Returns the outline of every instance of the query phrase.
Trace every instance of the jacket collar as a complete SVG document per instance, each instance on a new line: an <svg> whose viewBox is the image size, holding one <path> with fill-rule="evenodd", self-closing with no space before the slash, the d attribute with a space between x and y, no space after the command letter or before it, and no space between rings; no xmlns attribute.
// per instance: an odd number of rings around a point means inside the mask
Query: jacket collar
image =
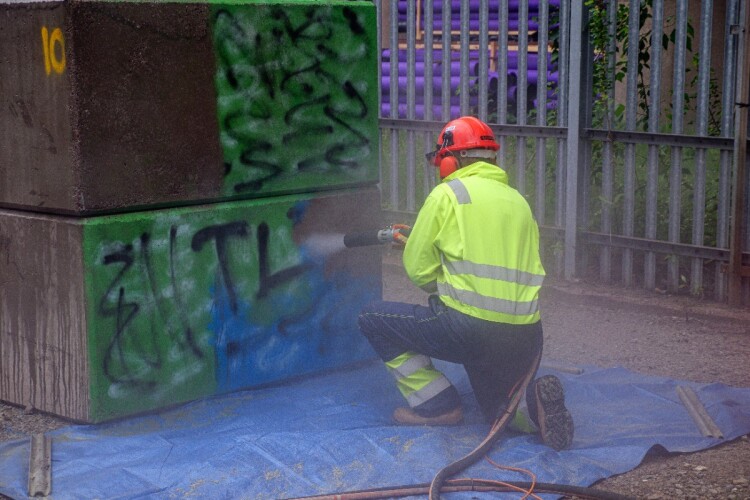
<svg viewBox="0 0 750 500"><path fill-rule="evenodd" d="M508 175L504 170L496 165L480 160L457 170L455 172L444 178L442 182L447 182L451 180L471 177L475 176L496 181L501 183L508 184Z"/></svg>

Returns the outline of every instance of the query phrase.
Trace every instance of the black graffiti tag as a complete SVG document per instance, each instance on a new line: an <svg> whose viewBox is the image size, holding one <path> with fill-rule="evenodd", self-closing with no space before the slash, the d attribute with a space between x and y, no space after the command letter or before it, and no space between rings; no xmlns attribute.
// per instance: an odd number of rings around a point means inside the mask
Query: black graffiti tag
<svg viewBox="0 0 750 500"><path fill-rule="evenodd" d="M224 224L211 226L200 230L194 235L191 244L191 248L196 252L200 251L206 242L214 241L222 280L230 301L230 306L232 313L236 314L237 310L237 299L232 277L229 268L227 254L227 240L231 237L240 237L244 238L248 236L247 223L243 221L237 221Z"/></svg>
<svg viewBox="0 0 750 500"><path fill-rule="evenodd" d="M152 298L162 319L173 339L179 344L182 349L187 349L198 358L203 358L203 353L195 343L194 334L185 315L187 310L181 299L180 288L176 282L174 266L174 251L176 235L176 229L173 225L170 229L169 263L170 281L176 307L168 308L167 302L159 292L159 286L156 279L153 267L150 249L150 237L149 233L143 233L140 238L141 248L141 259L144 265ZM172 325L175 318L179 321L181 330L179 334L175 333Z"/></svg>
<svg viewBox="0 0 750 500"><path fill-rule="evenodd" d="M106 377L112 382L138 386L146 390L154 386L155 382L143 380L135 375L126 359L126 350L152 366L158 366L160 362L157 349L153 349L150 354L147 349L142 348L136 337L125 347L125 332L128 325L134 318L140 308L138 303L125 301L125 288L119 285L125 273L130 269L134 262L133 247L129 244L116 251L105 256L104 265L119 264L123 265L99 302L99 313L106 317L115 317L115 331L106 349L103 361L103 370ZM108 306L108 300L115 289L117 294L117 305L113 308ZM114 369L116 364L119 370Z"/></svg>
<svg viewBox="0 0 750 500"><path fill-rule="evenodd" d="M329 6L305 6L303 15L293 17L283 6L270 6L261 28L259 24L226 9L217 10L214 23L219 69L231 89L234 105L220 113L224 133L241 149L233 164L245 168L233 188L237 194L261 190L270 181L287 173L302 172L341 172L361 168L370 151L370 139L356 127L370 112L357 83L341 77L325 68L348 68L362 57L348 52L351 46L363 46L365 52L369 44L365 30L355 10L348 7L333 9ZM228 176L232 171L232 162L228 162L225 169ZM281 155L290 153L297 158L283 160Z"/></svg>

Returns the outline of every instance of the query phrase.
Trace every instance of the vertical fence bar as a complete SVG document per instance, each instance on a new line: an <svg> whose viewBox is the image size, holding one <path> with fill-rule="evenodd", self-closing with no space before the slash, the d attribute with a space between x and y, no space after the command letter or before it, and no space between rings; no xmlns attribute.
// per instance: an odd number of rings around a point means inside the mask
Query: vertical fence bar
<svg viewBox="0 0 750 500"><path fill-rule="evenodd" d="M399 39L398 41L398 4L397 0L390 0L390 70L389 74L390 82L390 118L395 119L399 117L398 103L399 99L398 78L399 74L398 69ZM392 210L399 210L399 133L397 129L392 129L390 143L391 160L390 165L390 204Z"/></svg>
<svg viewBox="0 0 750 500"><path fill-rule="evenodd" d="M735 134L734 157L734 172L732 186L732 213L729 272L729 305L738 306L742 304L742 257L743 243L750 244L746 241L750 234L746 225L750 220L747 212L746 197L748 189L746 172L748 167L747 142L748 138L748 113L750 102L750 5L746 2L742 2L739 31L741 41L738 47L738 76L735 97ZM743 230L746 234L743 238Z"/></svg>
<svg viewBox="0 0 750 500"><path fill-rule="evenodd" d="M683 134L683 127L686 55L687 19L688 4L687 0L677 0L676 32L675 41L673 93L672 110L672 132L676 134ZM669 198L669 213L668 232L669 242L680 243L681 217L682 169L682 147L674 146L671 151ZM679 258L675 255L671 255L668 264L668 288L671 293L679 290L680 281Z"/></svg>
<svg viewBox="0 0 750 500"><path fill-rule="evenodd" d="M540 0L539 5L538 39L537 86L537 126L542 127L547 126L547 69L548 47L549 5L548 0ZM536 217L539 224L545 224L546 198L546 165L547 161L546 148L546 139L538 138L536 144L537 165L536 170L536 202L535 207Z"/></svg>
<svg viewBox="0 0 750 500"><path fill-rule="evenodd" d="M590 14L589 7L585 6L583 10L582 24L583 28L581 48L582 60L580 71L580 79L581 97L578 103L579 109L579 127L581 132L592 127L593 105L594 94L593 89L593 75L594 55L589 22ZM579 210L577 224L580 229L589 229L591 185L592 159L593 154L592 147L592 141L580 139L579 144L579 196L577 204ZM586 247L578 248L578 266L583 269L589 270L589 257L590 253Z"/></svg>
<svg viewBox="0 0 750 500"><path fill-rule="evenodd" d="M517 87L516 91L517 111L516 123L524 126L527 122L528 75L528 32L529 0L519 0L518 5L518 45L517 50L518 56Z"/></svg>
<svg viewBox="0 0 750 500"><path fill-rule="evenodd" d="M558 64L557 113L557 126L563 127L568 125L568 111L569 81L568 77L570 26L570 0L561 0L559 9ZM567 139L558 139L556 161L555 225L559 228L567 227L565 216L567 171L566 167L567 155ZM556 267L558 275L564 275L565 266L564 262L566 252L564 247L562 252L556 252Z"/></svg>
<svg viewBox="0 0 750 500"><path fill-rule="evenodd" d="M452 40L451 27L451 0L443 0L442 7L442 23L441 27L442 45L442 66L441 89L441 102L442 118L444 122L450 121L451 117L451 44Z"/></svg>
<svg viewBox="0 0 750 500"><path fill-rule="evenodd" d="M378 56L378 67L377 71L378 79L378 101L377 116L381 118L382 102L382 53L383 55L382 38L383 29L382 22L382 0L375 0L376 18L376 27L377 39L376 44ZM378 155L379 177L381 183L384 177L383 164L383 154L381 141L383 136L383 131L379 128L378 143ZM384 200L382 198L383 194L381 188L381 205Z"/></svg>
<svg viewBox="0 0 750 500"><path fill-rule="evenodd" d="M415 120L416 70L416 6L414 1L407 1L407 24L406 28L407 46L407 111L406 116L408 120ZM406 147L407 151L406 192L406 210L410 212L414 212L416 208L416 168L415 159L416 155L415 144L415 131L411 129L407 131L407 142Z"/></svg>
<svg viewBox="0 0 750 500"><path fill-rule="evenodd" d="M488 110L488 74L489 66L488 62L489 34L489 7L488 0L480 0L479 9L480 29L479 40L478 103L478 116L482 121L487 122Z"/></svg>
<svg viewBox="0 0 750 500"><path fill-rule="evenodd" d="M423 9L424 31L424 80L425 84L424 91L424 118L427 122L433 120L433 79L434 73L433 69L434 62L433 58L434 40L434 0L424 0ZM423 170L423 191L425 195L429 193L434 186L435 175L431 166L425 161L421 162ZM424 152L426 153L433 149L435 140L432 132L425 132L423 139L424 145Z"/></svg>
<svg viewBox="0 0 750 500"><path fill-rule="evenodd" d="M498 7L498 17L499 21L498 32L497 88L496 103L497 123L503 125L507 124L508 89L507 84L508 56L508 0L500 0ZM506 153L507 141L505 136L500 136L499 139L500 150L498 156L498 163L501 168L507 171Z"/></svg>
<svg viewBox="0 0 750 500"><path fill-rule="evenodd" d="M527 124L528 68L528 64L527 60L528 54L528 0L520 0L518 6L518 64L516 98L516 123L523 126ZM516 180L516 189L523 195L527 193L526 184L526 149L527 139L524 137L517 137L516 144L517 149L516 153L517 161L515 166Z"/></svg>
<svg viewBox="0 0 750 500"><path fill-rule="evenodd" d="M469 70L470 60L470 4L469 0L460 0L460 82L459 86L460 90L460 112L461 116L469 115L470 99Z"/></svg>
<svg viewBox="0 0 750 500"><path fill-rule="evenodd" d="M606 52L607 64L607 107L605 119L605 126L609 129L614 128L615 110L615 76L617 56L617 2L610 1L607 5L607 24L608 40ZM605 234L612 234L613 228L612 218L613 196L613 179L614 145L613 141L605 141L603 145L601 212L600 230ZM613 249L609 246L603 246L600 250L600 279L606 283L610 282L612 278L611 261Z"/></svg>
<svg viewBox="0 0 750 500"><path fill-rule="evenodd" d="M725 23L724 38L723 74L721 124L721 137L729 137L733 133L734 99L736 76L737 37L732 33L732 26L738 23L738 0L728 0ZM732 158L732 151L721 150L720 155L717 218L717 236L716 247L721 248L729 248L729 237L730 185ZM715 267L715 275L714 298L719 301L725 301L727 294L727 276L720 261Z"/></svg>
<svg viewBox="0 0 750 500"><path fill-rule="evenodd" d="M578 105L581 101L581 66L583 23L583 2L574 1L571 6L570 23L570 44L569 48L570 82L576 82L570 85L569 93L570 101L577 104L569 108L567 139L567 159L565 229L565 244L564 273L565 279L570 280L574 277L576 271L577 233L577 212L578 168L581 135L580 118L580 109Z"/></svg>
<svg viewBox="0 0 750 500"><path fill-rule="evenodd" d="M744 242L740 243L739 250L741 256L745 249L750 248L750 177L747 173L750 172L750 157L747 153L747 140L745 140L745 146L742 151L738 151L736 156L741 156L745 158L745 165L743 169L742 175L745 179L745 186L742 197L746 205L741 217L742 231L745 235ZM741 304L750 305L750 280L740 278ZM746 266L740 266L740 271L743 277L747 278L750 271L750 267ZM747 108L745 108L745 137L747 138L748 123ZM750 104L750 93L744 103ZM750 64L744 68L750 72ZM749 74L745 72L745 78L748 78ZM748 44L748 51L750 51L750 44ZM742 258L740 257L740 263L742 263ZM750 24L745 25L750 27Z"/></svg>
<svg viewBox="0 0 750 500"><path fill-rule="evenodd" d="M626 111L626 120L625 127L627 131L636 131L636 113L638 106L638 61L640 30L640 0L630 0L629 10L627 56ZM623 185L623 220L622 235L631 237L634 235L635 185L635 161L636 149L634 143L625 143L625 159ZM622 281L625 286L631 286L633 281L633 253L631 249L625 248L622 255Z"/></svg>
<svg viewBox="0 0 750 500"><path fill-rule="evenodd" d="M658 133L661 110L661 89L663 14L664 4L663 0L654 0L653 9L651 47L648 129L650 133ZM659 150L659 145L649 145L648 149L646 193L645 238L655 240L657 235ZM656 286L656 254L648 251L645 255L644 270L644 285L646 289L653 290Z"/></svg>
<svg viewBox="0 0 750 500"><path fill-rule="evenodd" d="M703 137L708 136L708 108L710 100L710 90L709 85L711 57L711 27L713 4L713 0L702 0L701 5L699 55L697 110L697 135ZM696 153L693 186L693 205L692 244L697 245L704 245L705 223L706 179L706 148L697 148ZM697 296L702 295L703 287L703 258L692 258L690 288L692 294Z"/></svg>

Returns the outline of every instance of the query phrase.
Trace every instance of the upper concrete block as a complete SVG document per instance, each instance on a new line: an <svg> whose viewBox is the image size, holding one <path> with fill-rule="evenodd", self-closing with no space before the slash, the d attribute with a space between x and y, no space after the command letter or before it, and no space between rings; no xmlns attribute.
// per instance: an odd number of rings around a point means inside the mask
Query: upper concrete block
<svg viewBox="0 0 750 500"><path fill-rule="evenodd" d="M375 8L371 2L100 2L0 2L0 206L79 215L306 192L377 183L378 176L377 69Z"/></svg>

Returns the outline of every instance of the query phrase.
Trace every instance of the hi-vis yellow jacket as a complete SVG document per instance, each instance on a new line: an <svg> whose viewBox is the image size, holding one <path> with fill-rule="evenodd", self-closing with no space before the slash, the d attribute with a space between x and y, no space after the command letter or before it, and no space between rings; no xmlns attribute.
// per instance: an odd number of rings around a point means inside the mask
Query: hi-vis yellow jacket
<svg viewBox="0 0 750 500"><path fill-rule="evenodd" d="M436 285L438 294L445 305L471 316L491 321L513 324L532 324L540 320L538 296L545 274L539 255L539 230L528 203L517 191L508 185L507 174L500 168L482 160L451 173L430 193L419 213L404 250L403 260L406 271L413 283L428 291Z"/></svg>

